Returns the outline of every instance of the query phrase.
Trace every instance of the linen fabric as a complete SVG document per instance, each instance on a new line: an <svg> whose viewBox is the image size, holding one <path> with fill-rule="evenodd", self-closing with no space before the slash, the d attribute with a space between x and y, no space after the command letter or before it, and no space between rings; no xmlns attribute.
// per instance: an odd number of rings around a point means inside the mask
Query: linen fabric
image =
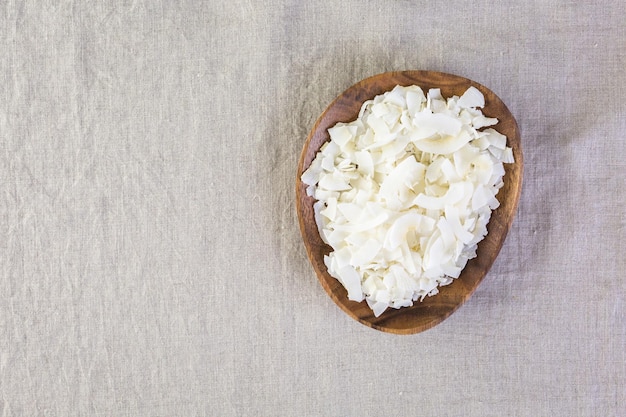
<svg viewBox="0 0 626 417"><path fill-rule="evenodd" d="M561 2L557 0L490 2L235 0L229 1L0 1L0 416L626 416L626 164L624 154L626 123L626 9L622 1ZM472 298L448 319L426 332L408 336L385 334L362 325L345 315L320 287L303 247L295 210L296 166L305 138L324 108L340 93L359 80L383 72L409 69L443 71L472 79L492 89L507 105L520 125L525 166L523 191L516 218L499 257Z"/></svg>

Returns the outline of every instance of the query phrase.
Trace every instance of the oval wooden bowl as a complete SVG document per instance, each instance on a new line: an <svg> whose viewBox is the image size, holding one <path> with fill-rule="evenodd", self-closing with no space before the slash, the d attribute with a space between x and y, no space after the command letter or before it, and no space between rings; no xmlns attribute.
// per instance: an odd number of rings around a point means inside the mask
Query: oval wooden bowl
<svg viewBox="0 0 626 417"><path fill-rule="evenodd" d="M350 316L363 324L381 331L397 334L413 334L429 329L446 319L472 295L494 262L510 229L521 193L523 162L519 128L513 116L502 101L489 89L471 80L454 75L429 71L404 71L384 73L368 78L349 88L333 101L318 119L306 140L299 161L296 184L297 211L302 235L308 256L323 287L336 304ZM485 102L483 112L486 116L499 118L499 123L493 127L507 137L515 159L515 164L505 164L504 184L497 196L501 204L492 214L488 227L488 234L478 247L477 257L469 261L459 278L449 285L441 287L437 295L415 302L413 306L399 309L390 308L376 318L364 300L360 303L348 300L347 292L337 280L329 275L323 259L332 249L321 240L314 218L313 207L314 199L306 195L306 186L300 180L301 175L308 167L323 144L329 140L328 129L339 122L349 122L355 120L364 102L397 86L419 85L426 93L429 88L440 88L443 96L462 95L468 87L474 86L484 94Z"/></svg>

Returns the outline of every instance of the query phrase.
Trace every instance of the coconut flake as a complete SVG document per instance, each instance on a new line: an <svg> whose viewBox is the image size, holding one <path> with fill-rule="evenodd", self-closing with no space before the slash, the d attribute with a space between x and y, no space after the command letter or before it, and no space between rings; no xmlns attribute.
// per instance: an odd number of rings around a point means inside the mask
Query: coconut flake
<svg viewBox="0 0 626 417"><path fill-rule="evenodd" d="M475 87L471 86L465 92L460 98L457 103L459 107L464 108L476 108L480 107L480 108L484 107L485 103L483 94Z"/></svg>

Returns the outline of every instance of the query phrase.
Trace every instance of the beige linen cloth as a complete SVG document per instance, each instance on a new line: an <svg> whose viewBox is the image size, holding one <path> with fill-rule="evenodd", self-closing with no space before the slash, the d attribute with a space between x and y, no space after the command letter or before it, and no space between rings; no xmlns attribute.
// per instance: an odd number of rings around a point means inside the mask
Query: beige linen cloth
<svg viewBox="0 0 626 417"><path fill-rule="evenodd" d="M623 1L526 1L490 2L237 0L227 1L0 1L0 416L626 416L626 159L626 8ZM524 188L516 220L497 261L473 297L445 322L419 335L397 336L374 331L347 317L324 293L305 255L295 213L294 188L297 160L307 134L326 105L351 84L371 75L404 68L450 72L482 83L504 99L520 125L525 156Z"/></svg>

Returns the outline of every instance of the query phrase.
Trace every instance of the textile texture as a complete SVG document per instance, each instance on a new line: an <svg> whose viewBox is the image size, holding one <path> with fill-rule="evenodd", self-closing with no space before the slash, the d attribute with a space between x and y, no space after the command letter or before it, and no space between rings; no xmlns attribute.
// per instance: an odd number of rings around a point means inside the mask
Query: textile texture
<svg viewBox="0 0 626 417"><path fill-rule="evenodd" d="M0 2L0 416L604 416L626 416L626 165L624 154L626 123L626 11L623 1L529 1L489 2L236 0L228 1L12 1ZM515 221L497 260L471 299L448 319L426 332L403 337L373 330L348 317L326 296L306 256L295 211L296 168L305 138L324 108L346 88L366 77L388 71L411 69L442 71L470 78L490 88L505 102L520 126L525 166L522 195Z"/></svg>

